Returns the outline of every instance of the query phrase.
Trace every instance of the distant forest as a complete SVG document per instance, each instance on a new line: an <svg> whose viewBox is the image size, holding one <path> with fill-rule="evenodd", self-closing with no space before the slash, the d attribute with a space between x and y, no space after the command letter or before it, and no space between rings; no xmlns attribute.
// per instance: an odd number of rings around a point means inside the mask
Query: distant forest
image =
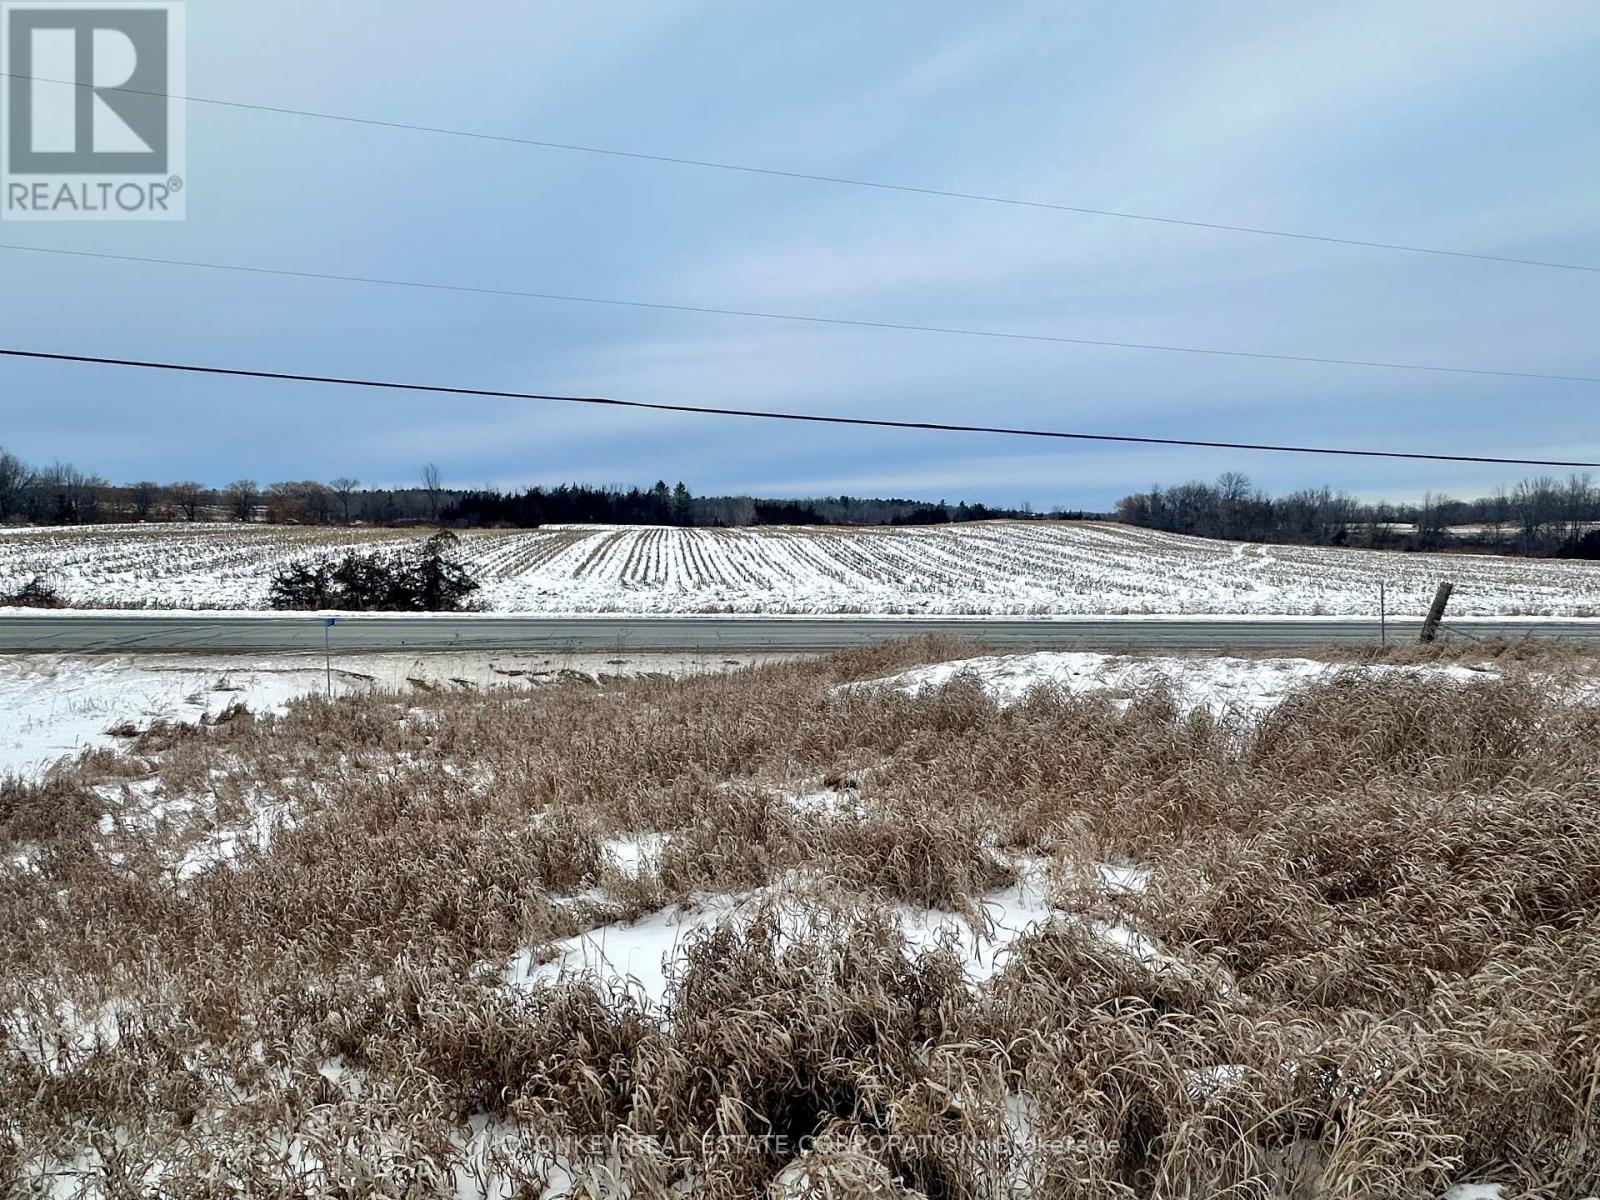
<svg viewBox="0 0 1600 1200"><path fill-rule="evenodd" d="M447 525L532 527L547 524L600 523L724 527L768 525L926 525L991 519L1031 517L1032 513L963 502L953 505L896 498L835 497L795 500L731 496L694 497L681 481L672 489L660 481L648 489L607 489L575 484L547 488L533 487L519 493L484 491L461 493L441 511L441 521Z"/></svg>
<svg viewBox="0 0 1600 1200"><path fill-rule="evenodd" d="M1588 475L1532 478L1478 499L1463 500L1430 491L1417 503L1364 502L1324 486L1270 498L1239 473L1131 494L1118 501L1113 514L1060 510L1041 513L972 503L844 496L800 499L693 495L683 483L621 489L575 483L513 491L445 487L435 466L424 467L417 488L370 488L353 479L283 481L263 486L245 478L218 489L192 480L119 484L60 462L34 467L0 447L0 522L57 525L141 522L243 522L279 524L437 524L458 528L498 527L531 528L549 524L637 524L717 527L777 525L910 526L997 519L1107 519L1170 532L1231 540L1412 550L1449 550L1600 559L1600 489Z"/></svg>
<svg viewBox="0 0 1600 1200"><path fill-rule="evenodd" d="M765 499L749 496L694 496L683 483L628 489L574 483L512 492L444 487L436 467L424 467L418 488L364 488L357 479L281 481L263 486L245 478L218 489L192 480L115 484L63 462L34 467L0 447L0 522L57 525L142 522L242 522L284 524L356 524L395 525L434 523L455 527L535 527L547 524L638 524L723 527L783 524L822 525L927 525L1002 518L1027 519L1040 515L1025 509L996 508L978 504L841 496L810 499ZM1086 518L1094 514L1055 512L1043 515L1053 518Z"/></svg>
<svg viewBox="0 0 1600 1200"><path fill-rule="evenodd" d="M1197 481L1126 496L1116 504L1115 519L1128 524L1185 534L1245 541L1412 550L1473 550L1534 556L1600 559L1600 489L1588 475L1532 478L1478 499L1462 500L1431 491L1415 504L1367 503L1325 487L1269 498L1239 473L1227 473L1213 483Z"/></svg>

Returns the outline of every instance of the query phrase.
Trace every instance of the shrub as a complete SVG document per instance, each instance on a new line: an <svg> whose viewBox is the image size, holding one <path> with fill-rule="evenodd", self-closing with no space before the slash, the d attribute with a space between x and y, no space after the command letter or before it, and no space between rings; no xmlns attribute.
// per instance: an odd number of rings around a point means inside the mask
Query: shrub
<svg viewBox="0 0 1600 1200"><path fill-rule="evenodd" d="M0 593L0 607L53 608L65 607L65 602L54 587L41 577L35 577L16 591L9 593Z"/></svg>
<svg viewBox="0 0 1600 1200"><path fill-rule="evenodd" d="M322 609L346 606L336 603L333 595L332 568L326 563L295 562L287 565L274 575L270 586L269 599L272 607L279 609Z"/></svg>
<svg viewBox="0 0 1600 1200"><path fill-rule="evenodd" d="M459 540L451 533L440 531L415 550L366 555L351 550L342 560L290 563L273 577L269 594L271 606L278 609L330 609L372 611L461 611L468 596L480 586L464 565L448 554Z"/></svg>
<svg viewBox="0 0 1600 1200"><path fill-rule="evenodd" d="M1570 540L1561 550L1562 557L1596 560L1600 560L1600 529L1587 531L1582 537Z"/></svg>

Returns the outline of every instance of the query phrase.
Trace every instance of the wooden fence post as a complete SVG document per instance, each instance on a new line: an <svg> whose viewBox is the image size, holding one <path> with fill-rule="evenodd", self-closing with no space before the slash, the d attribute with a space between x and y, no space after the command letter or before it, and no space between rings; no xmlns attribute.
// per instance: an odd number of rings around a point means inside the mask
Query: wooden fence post
<svg viewBox="0 0 1600 1200"><path fill-rule="evenodd" d="M1453 590L1453 583L1446 581L1440 583L1428 614L1423 623L1419 640L1425 643L1434 641Z"/></svg>

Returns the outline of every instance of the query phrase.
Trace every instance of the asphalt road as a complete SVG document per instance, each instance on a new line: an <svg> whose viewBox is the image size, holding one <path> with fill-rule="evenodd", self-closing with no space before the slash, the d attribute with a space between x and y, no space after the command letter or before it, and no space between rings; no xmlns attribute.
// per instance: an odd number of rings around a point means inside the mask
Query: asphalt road
<svg viewBox="0 0 1600 1200"><path fill-rule="evenodd" d="M828 650L929 633L947 634L1006 648L1175 649L1295 649L1333 642L1377 642L1380 632L1378 621L1319 618L1049 618L752 617L748 616L555 618L531 616L444 615L423 617L341 616L327 634L334 652L506 650L554 652L664 651L679 652ZM315 616L101 615L52 613L0 617L0 653L42 652L107 653L198 651L215 653L322 650L325 620ZM1600 640L1600 619L1512 619L1447 621L1447 634L1475 638L1539 636ZM1389 621L1390 638L1414 640L1420 621Z"/></svg>

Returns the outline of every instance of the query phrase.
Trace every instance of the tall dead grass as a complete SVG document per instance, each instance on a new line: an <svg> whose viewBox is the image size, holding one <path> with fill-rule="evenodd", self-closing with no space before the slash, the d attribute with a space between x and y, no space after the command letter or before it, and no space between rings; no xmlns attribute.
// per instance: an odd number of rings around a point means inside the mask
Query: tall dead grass
<svg viewBox="0 0 1600 1200"><path fill-rule="evenodd" d="M1419 1197L1466 1179L1497 1179L1519 1194L1576 1195L1600 1182L1600 709L1556 702L1507 661L1507 677L1471 683L1351 674L1308 689L1263 719L1186 717L1159 691L1123 703L1043 692L1001 709L969 678L920 697L836 685L957 653L956 645L922 642L694 679L299 702L283 717L150 732L118 760L90 757L41 784L0 784L0 1183L15 1193L123 1196L538 1195L553 1187L594 1195L1036 1197ZM741 919L691 937L658 1006L622 986L508 983L503 963L602 924L721 891L768 895ZM1042 862L1057 916L1022 938L991 982L969 986L960 939L910 944L899 914L931 905L983 919L985 895ZM607 856L613 838L662 834L662 849L628 871ZM1140 863L1146 887L1108 888L1095 863Z"/></svg>

